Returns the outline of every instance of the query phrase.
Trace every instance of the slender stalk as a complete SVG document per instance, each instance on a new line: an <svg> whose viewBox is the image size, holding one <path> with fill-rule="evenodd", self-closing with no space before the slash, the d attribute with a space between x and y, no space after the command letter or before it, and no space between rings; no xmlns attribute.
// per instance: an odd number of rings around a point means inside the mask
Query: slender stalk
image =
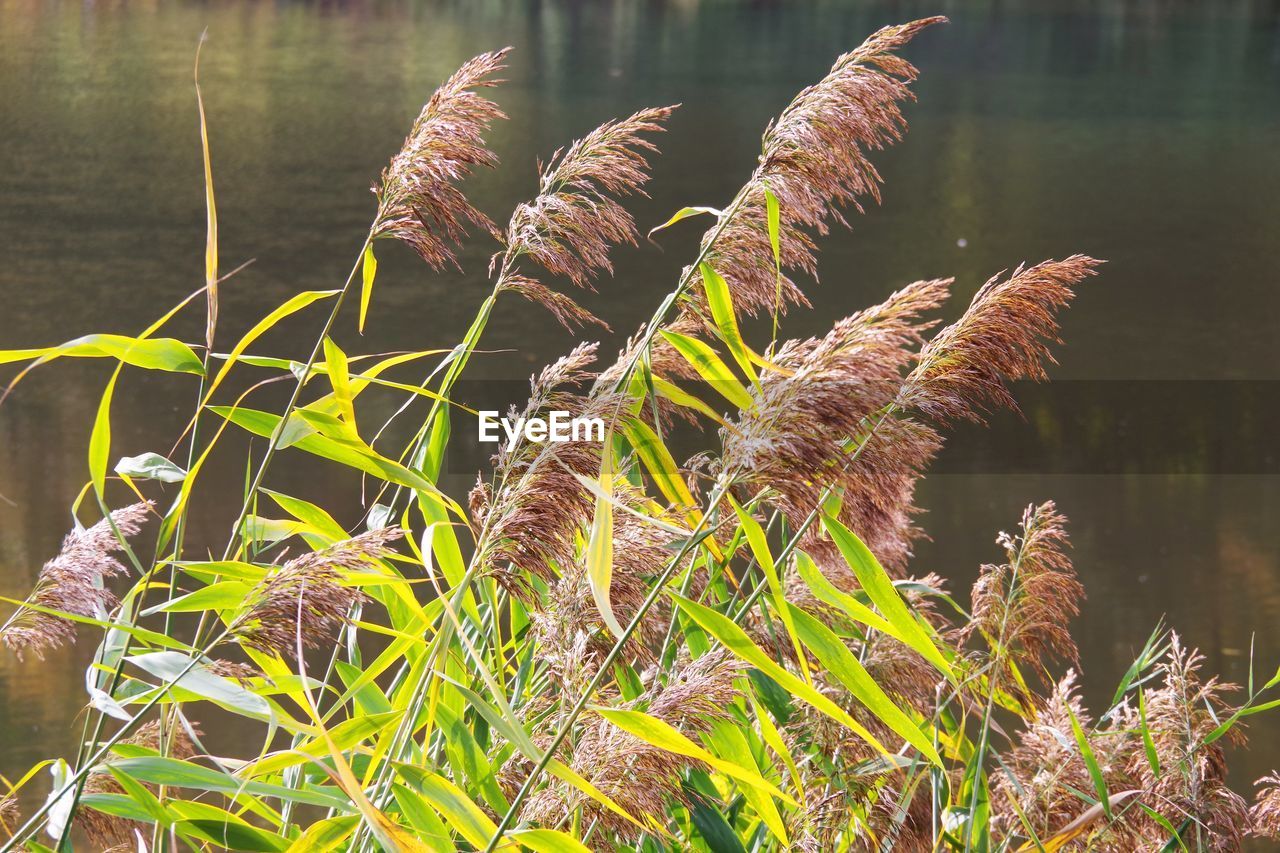
<svg viewBox="0 0 1280 853"><path fill-rule="evenodd" d="M677 553L668 563L653 585L649 593L637 609L636 614L601 662L597 671L568 715L519 790L485 848L483 853L491 853L511 826L538 779L570 732L574 723L591 700L595 692L608 675L613 664L652 606L665 591L667 584L678 570L686 556L701 540L699 536L711 514L705 512ZM726 476L718 485L708 503L712 507L717 506L730 487L730 480Z"/></svg>
<svg viewBox="0 0 1280 853"><path fill-rule="evenodd" d="M33 833L38 830L49 810L73 789L80 786L94 767L105 758L112 748L124 738L133 732L146 713L157 705L181 679L193 670L202 658L228 635L225 630L201 652L193 656L190 662L172 679L158 688L156 694L139 708L131 720L125 724L95 752L60 790L51 794L44 804L23 823L0 849L0 853L7 853Z"/></svg>
<svg viewBox="0 0 1280 853"><path fill-rule="evenodd" d="M365 251L373 239L372 225L356 255L356 260L336 298L332 308L295 385L289 401L270 438L270 443L253 479L240 512L233 526L232 535L221 559L229 559L242 535L243 527L267 471L278 447L279 440L285 429L289 418L297 406L304 386L323 349L324 341L329 335L361 266Z"/></svg>

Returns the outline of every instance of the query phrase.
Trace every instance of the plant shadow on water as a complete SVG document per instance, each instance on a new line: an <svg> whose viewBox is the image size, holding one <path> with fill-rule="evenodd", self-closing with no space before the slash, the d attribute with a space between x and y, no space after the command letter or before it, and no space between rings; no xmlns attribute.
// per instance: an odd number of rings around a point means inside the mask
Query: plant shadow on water
<svg viewBox="0 0 1280 853"><path fill-rule="evenodd" d="M1102 281L1084 286L1053 375L1073 381L1044 391L1014 386L1027 420L992 412L988 430L960 427L922 482L918 502L931 540L916 541L908 571L937 574L961 597L981 564L1003 560L993 531L1011 528L1028 502L1054 496L1073 521L1073 558L1088 594L1073 624L1090 716L1065 700L1050 715L1067 744L1051 759L1033 753L1008 753L1014 775L1058 759L1072 775L1072 793L1020 804L1037 832L1053 834L1096 800L1097 770L1112 796L1137 786L1172 809L1161 817L1212 806L1223 817L1238 805L1214 788L1217 746L1206 746L1188 765L1195 792L1175 792L1179 745L1154 738L1149 780L1136 706L1101 720L1116 687L1161 617L1201 649L1205 674L1245 683L1251 653L1260 666L1254 676L1259 689L1280 649L1276 460L1267 436L1275 273L1266 265L1269 217L1261 201L1280 189L1275 144L1276 22L1244 7L1217 12L1076 12L1070 9L964 13L946 31L933 32L910 47L923 73L909 144L873 154L886 181L885 204L823 241L822 285L804 289L817 310L793 312L783 320L788 334L825 335L832 319L881 300L894 285L922 277L955 273L950 320L992 271L1079 247L1109 259ZM486 135L505 168L477 174L464 185L470 202L494 215L529 195L532 150L544 159L569 137L580 137L603 117L682 99L686 105L666 124L651 197L627 200L643 230L686 203L724 203L758 155L757 130L830 60L887 20L837 3L809 15L728 4L659 5L625 21L599 9L551 4L508 17L482 3L465 15L455 6L68 12L0 5L4 125L12 164L5 177L3 216L7 262L0 276L8 310L0 322L5 347L41 346L92 330L134 335L182 293L195 289L205 234L198 142L191 137L190 34L211 25L201 80L211 114L223 272L255 255L255 263L221 285L217 351L225 352L259 317L297 292L330 289L355 248L337 237L367 229L369 163L394 145L422 94L474 51L513 42L509 81L492 94L511 118ZM713 696L742 721L768 714L796 753L836 745L855 754L867 744L803 705L805 725L830 741L801 736L758 676L743 703L741 667L713 652L701 665L658 654L665 691L647 681L644 656L627 659L634 683L620 675L600 701L620 712L607 719L573 705L647 594L666 552L644 551L645 537L571 476L553 495L573 494L549 516L543 503L527 518L482 496L471 519L505 518L507 545L473 564L483 587L460 616L486 631L515 629L487 615L514 602L550 596L549 619L533 603L528 632L571 656L524 675L515 653L498 666L492 649L481 649L534 740L525 746L493 725L479 706L456 694L448 712L474 733L460 736L451 722L419 742L453 774L467 743L493 749L488 783L465 773L451 776L479 804L462 840L480 847L505 816L561 830L634 837L635 827L592 794L550 775L529 774L558 730L574 745L565 759L625 810L663 814L679 832L714 833L722 808L736 830L814 838L829 830L821 810L798 811L764 790L797 794L784 762L743 780L756 741L738 744L709 707L704 719L664 710L679 697L697 706ZM574 341L523 294L573 319L563 292L611 324L601 354L622 345L697 252L698 219L612 253L618 280L554 291L528 279L536 264L583 278L605 248L565 257L537 240L581 225L560 207L533 204L506 241L533 234L523 253L529 266L500 288L483 275L494 243L475 233L456 250L464 272L427 276L412 254L379 240L377 282L368 313L369 339L355 335L359 274L336 337L349 352L452 348L491 288L495 299L482 342L458 382L438 374L472 408L502 408L529 395L524 375L555 359ZM66 362L25 381L0 409L3 595L22 599L56 548L85 478L84 452L104 382L102 368ZM4 713L9 740L0 769L11 781L48 756L72 757L104 707L85 713L84 668L95 654L82 626L81 642L43 660L0 660ZM802 613L788 617L758 569L763 555L726 503L715 535L742 547L735 570L758 593L763 623L743 620L758 644L835 696L850 687ZM861 819L907 838L946 831L975 845L972 824L963 817L988 802L984 775L959 773L949 786L922 765L886 777L912 789L877 792L880 804ZM112 406L111 461L148 450L166 451L186 425L193 378L123 373ZM219 557L263 441L251 447L237 425L223 434L214 461L199 474L206 503L183 517L187 561ZM373 501L378 485L301 453L282 449L266 483L273 491L311 501L350 526ZM771 333L774 286L769 228L736 235L740 251L760 267L734 269L732 252L706 257L732 289L732 310L758 309L755 321L743 316L743 338L763 348ZM370 799L410 832L429 837L441 790L421 773L370 773ZM713 617L695 608L655 602L662 630L640 619L632 649L675 650L665 625L676 625L695 653L728 635ZM699 268L686 276L691 309L730 372L758 372L766 388L774 370L734 345ZM453 418L453 435L434 479L445 495L463 496L478 470L491 470L470 419ZM191 705L203 746L214 755L248 756L262 744L228 713ZM250 554L281 568L335 534L313 519L284 549L267 547L284 533L298 533L252 521ZM1232 787L1243 793L1270 768L1278 739L1266 716L1251 731L1251 749L1231 751ZM345 587L342 596L315 601L317 613L363 602L365 619L386 606L398 631L417 624L386 601L393 583ZM358 435L369 439L405 399L403 388L361 389ZM304 322L280 325L254 343L252 354L285 353L305 363L314 330ZM794 529L812 510L812 494L760 495L759 488L733 492L755 510L777 510ZM802 198L779 190L782 260L786 267L804 264L792 225L809 225ZM654 774L645 800L582 753L622 749L633 767ZM1185 655L1148 661L1147 709L1186 682ZM318 771L262 772L299 791L304 783L360 812L341 773L331 781ZM893 536L876 541L877 527L854 500L843 511L894 575L903 568ZM990 772L991 830L1008 840L1027 830L1004 805L1009 778ZM686 362L653 360L653 369L722 410L723 400ZM654 720L698 738L718 760L738 768L674 757ZM425 399L379 437L379 449L410 446L431 407ZM1166 826L1138 809L1155 800L1116 797L1119 830L1156 834ZM319 559L290 596L325 586L336 575L369 573L344 559ZM894 810L931 790L948 790L954 806L927 826L910 809ZM599 595L601 559L590 547L609 516L615 540L611 590ZM465 668L472 652L432 615L467 682L494 703L492 686ZM1022 674L992 666L970 677L1012 680L986 702L1013 713ZM230 401L280 365L239 366L217 396ZM675 586L715 602L740 598L725 575ZM829 609L816 612L866 661L876 646ZM167 713L165 735L133 733L135 748L162 745L181 758L181 724ZM198 838L231 819L169 812L178 833ZM340 438L344 422L339 382L330 389L338 407L317 413L314 435ZM367 665L392 639L365 630L342 654ZM251 405L279 413L290 400L291 376L255 393ZM416 746L396 720L367 735L412 758ZM163 334L198 342L205 334L199 310L189 310ZM560 679L559 718L535 724L547 678ZM900 719L854 714L885 742L904 737ZM96 821L98 837L126 842L151 826ZM894 700L928 719L936 698L894 693L903 686L886 679ZM459 207L427 217L433 231L404 218L408 237L440 234ZM448 509L425 499L409 525L420 548L423 525ZM373 811L353 836L367 846L397 828L380 824ZM568 462L569 473L601 478L599 450ZM153 669L125 669L125 689L179 674ZM47 773L22 790L22 814L42 806ZM307 654L308 673L349 678L324 654ZM138 482L165 513L178 487ZM499 460L499 471L527 477L539 458ZM285 807L296 828L316 818L306 801ZM191 639L198 616L174 616L172 635ZM86 790L118 796L118 783L94 773ZM841 558L802 540L827 574ZM664 799L664 785L682 771L684 801ZM258 645L287 664L293 652L278 638ZM263 602L253 578L222 588ZM689 546L704 570L719 560L710 545ZM255 49L259 34L275 33L292 47ZM425 173L418 184L439 194L448 173ZM181 591L193 591L213 575L179 574ZM1090 751L1071 748L1073 708ZM117 482L108 486L109 506L124 506L129 494ZM795 560L778 559L782 582L797 583ZM741 202L763 224L767 195ZM288 517L267 498L249 514ZM289 712L305 718L309 701L295 690ZM154 546L155 530L136 540L143 563ZM1231 273L1208 307L1205 283ZM632 480L604 480L627 503ZM395 570L375 550L356 562ZM680 513L660 517L671 528L697 524ZM591 625L587 634L557 634L557 624ZM274 622L287 621L286 596L277 594ZM321 348L317 360L331 367L345 355ZM802 662L790 647L789 633L814 656ZM623 128L619 152L645 137ZM1193 174L1195 196L1168 175ZM367 757L347 753L354 773L366 772ZM996 748L972 731L972 746L989 755ZM219 420L204 418L199 440L211 437ZM385 56L400 57L399 76L389 77ZM439 261L444 244L415 248ZM1191 208L1232 228L1207 227ZM564 839L523 834L530 846ZM229 625L243 645L254 629ZM558 823L565 813L583 816L582 826ZM634 428L618 448L640 448ZM403 367L386 375L416 386ZM91 494L80 517L97 518ZM1096 815L1085 831L1098 832L1107 821ZM318 638L339 623L314 623Z"/></svg>

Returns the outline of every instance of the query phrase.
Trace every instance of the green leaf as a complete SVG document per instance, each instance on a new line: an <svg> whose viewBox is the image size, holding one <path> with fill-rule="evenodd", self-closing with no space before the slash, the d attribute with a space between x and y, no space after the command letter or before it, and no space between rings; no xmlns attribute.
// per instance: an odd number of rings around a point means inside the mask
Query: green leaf
<svg viewBox="0 0 1280 853"><path fill-rule="evenodd" d="M154 793L128 775L121 772L118 768L108 765L107 769L125 794L132 799L148 813L147 822L159 822L165 825L169 824L169 817L164 807Z"/></svg>
<svg viewBox="0 0 1280 853"><path fill-rule="evenodd" d="M887 754L887 750L873 735L826 696L781 666L755 644L737 624L719 612L672 592L671 596L690 617L731 652L759 669L785 690L850 729L880 752Z"/></svg>
<svg viewBox="0 0 1280 853"><path fill-rule="evenodd" d="M201 612L209 610L224 610L235 609L245 605L252 586L242 581L229 580L211 584L194 591L146 609L141 615L149 616L159 612Z"/></svg>
<svg viewBox="0 0 1280 853"><path fill-rule="evenodd" d="M775 318L781 307L781 290L782 284L780 234L780 205L777 197L767 185L764 189L766 204L766 213L767 229L771 248L775 264L776 283L775 292Z"/></svg>
<svg viewBox="0 0 1280 853"><path fill-rule="evenodd" d="M812 682L806 657L797 638L795 628L785 595L765 533L759 522L739 505L732 497L727 497L739 521L740 526L744 532L753 555L764 572L776 613L782 621L787 633L788 638L792 644L803 675L806 681Z"/></svg>
<svg viewBox="0 0 1280 853"><path fill-rule="evenodd" d="M99 496L103 494L111 442L110 409L115 385L122 368L117 367L108 383L100 400L89 442L88 460L91 477L95 491Z"/></svg>
<svg viewBox="0 0 1280 853"><path fill-rule="evenodd" d="M432 850L441 853L452 853L455 849L452 840L452 835L434 809L430 807L421 795L398 783L393 783L392 788L393 794L402 814L408 821L418 840L424 843Z"/></svg>
<svg viewBox="0 0 1280 853"><path fill-rule="evenodd" d="M460 769L474 790L478 790L495 813L504 813L510 806L496 780L490 761L462 717L444 702L436 707L437 724L444 737L450 765L456 777Z"/></svg>
<svg viewBox="0 0 1280 853"><path fill-rule="evenodd" d="M127 660L152 675L163 680L167 684L189 692L225 708L257 719L268 720L272 717L271 707L267 701L244 687L239 682L216 675L202 663L192 664L192 658L181 653L168 651L128 656Z"/></svg>
<svg viewBox="0 0 1280 853"><path fill-rule="evenodd" d="M684 791L691 803L691 820L711 853L746 853L741 840L720 811L709 797L689 784L685 782Z"/></svg>
<svg viewBox="0 0 1280 853"><path fill-rule="evenodd" d="M53 347L15 350L0 350L0 364L35 359L37 365L63 357L114 358L126 364L144 369L197 374L204 374L203 364L189 346L175 339L134 337L105 334L91 334Z"/></svg>
<svg viewBox="0 0 1280 853"><path fill-rule="evenodd" d="M528 829L510 832L510 837L514 838L520 844L538 853L590 853L591 848L584 845L569 834L551 829Z"/></svg>
<svg viewBox="0 0 1280 853"><path fill-rule="evenodd" d="M155 480L167 483L176 483L185 479L187 472L163 456L153 452L148 452L132 457L123 457L116 463L115 472L120 475L138 479Z"/></svg>
<svg viewBox="0 0 1280 853"><path fill-rule="evenodd" d="M882 722L919 751L933 764L942 767L942 761L930 739L923 732L918 724L894 703L837 635L810 614L788 602L796 630L802 643L849 692Z"/></svg>
<svg viewBox="0 0 1280 853"><path fill-rule="evenodd" d="M329 738L338 749L349 749L376 735L403 717L403 711L390 711L381 713L356 716L343 721L328 731ZM326 756L328 745L322 737L317 737L288 750L272 754L251 762L238 771L241 775L256 777L266 776L305 762L310 758L322 758Z"/></svg>
<svg viewBox="0 0 1280 853"><path fill-rule="evenodd" d="M716 208L707 206L692 206L681 208L665 222L655 227L649 231L647 236L651 237L654 233L667 228L686 218L697 215L709 214L718 218L723 215L722 211Z"/></svg>
<svg viewBox="0 0 1280 853"><path fill-rule="evenodd" d="M248 853L252 851L264 851L268 853L287 850L290 846L290 842L282 837L246 823L227 822L211 819L197 819L179 822L174 826L178 829L190 831L207 841L226 849Z"/></svg>
<svg viewBox="0 0 1280 853"><path fill-rule="evenodd" d="M272 311L250 329L225 357L225 362L208 387L202 402L202 407L207 404L239 358L250 345L286 317L306 307L319 300L336 296L339 291L305 291L294 295Z"/></svg>
<svg viewBox="0 0 1280 853"><path fill-rule="evenodd" d="M662 720L639 711L612 708L594 707L595 712L622 730L666 751L701 761L723 774L792 805L796 805L794 800L760 775L754 767L746 767L733 761L717 757L695 743L674 727Z"/></svg>
<svg viewBox="0 0 1280 853"><path fill-rule="evenodd" d="M338 440L311 433L292 444L299 449L375 476L384 481L421 491L438 500L447 501L432 484L420 474L380 455L362 443ZM212 406L210 410L254 434L267 438L272 437L280 419L278 415L257 410L234 407ZM448 505L461 517L462 513L451 500Z"/></svg>
<svg viewBox="0 0 1280 853"><path fill-rule="evenodd" d="M842 610L854 620L880 631L905 643L905 639L895 627L880 615L853 596L836 587L822 573L807 553L797 551L795 563L799 575L814 595L820 600Z"/></svg>
<svg viewBox="0 0 1280 853"><path fill-rule="evenodd" d="M611 435L606 435L601 457L601 466L598 481L602 494L597 496L586 555L586 572L593 598L605 624L620 640L625 632L613 613L610 596L613 562L613 507L611 499L614 476L614 455Z"/></svg>
<svg viewBox="0 0 1280 853"><path fill-rule="evenodd" d="M754 402L747 390L737 379L732 372L707 344L702 341L668 330L661 330L661 334L690 364L709 385L740 410L749 410L754 406Z"/></svg>
<svg viewBox="0 0 1280 853"><path fill-rule="evenodd" d="M464 791L442 776L422 768L400 764L397 770L410 787L418 792L443 816L447 823L472 845L483 849L498 828L485 813Z"/></svg>
<svg viewBox="0 0 1280 853"><path fill-rule="evenodd" d="M349 812L355 808L341 793L330 793L337 789L294 788L254 781L247 781L223 772L187 761L159 756L141 756L112 761L111 765L140 782L236 795L243 793L255 796L275 798L297 803L313 805Z"/></svg>
<svg viewBox="0 0 1280 853"><path fill-rule="evenodd" d="M314 851L330 851L339 849L342 843L349 837L360 822L359 815L344 815L319 821L310 825L292 844L288 849L288 853L314 853Z"/></svg>
<svg viewBox="0 0 1280 853"><path fill-rule="evenodd" d="M685 391L673 383L660 377L650 375L655 394L685 408L691 409L700 413L724 427L729 427L728 423L724 418L701 399Z"/></svg>
<svg viewBox="0 0 1280 853"><path fill-rule="evenodd" d="M328 374L333 390L333 395L343 419L354 435L356 428L356 424L349 366L346 355L331 338L326 336L323 343Z"/></svg>
<svg viewBox="0 0 1280 853"><path fill-rule="evenodd" d="M634 419L627 422L624 427L624 435L653 479L655 484L669 502L679 507L695 507L697 504L689 490L669 450L653 430L641 420Z"/></svg>
<svg viewBox="0 0 1280 853"><path fill-rule="evenodd" d="M1104 812L1109 822L1113 819L1106 780L1087 737L1081 726L1077 717L1069 704L1064 704L1070 719L1072 729L1076 742L1093 783Z"/></svg>
<svg viewBox="0 0 1280 853"><path fill-rule="evenodd" d="M761 771L745 735L736 721L721 720L716 722L705 738L721 758L729 760L742 767ZM757 788L749 785L742 789L743 796L773 835L779 840L785 850L790 843L783 819L772 798Z"/></svg>
<svg viewBox="0 0 1280 853"><path fill-rule="evenodd" d="M363 334L368 310L370 303L377 271L377 260L374 253L372 239L366 243L363 255L362 272L362 285L358 326L358 331Z"/></svg>
<svg viewBox="0 0 1280 853"><path fill-rule="evenodd" d="M950 679L955 678L951 666L935 645L928 632L924 629L896 589L892 580L866 545L853 533L832 516L823 513L823 524L870 599L884 617L896 630L895 636L931 662Z"/></svg>
<svg viewBox="0 0 1280 853"><path fill-rule="evenodd" d="M105 814L142 822L151 822L155 820L148 808L131 797L123 794L85 792L79 799L80 806L87 807Z"/></svg>
<svg viewBox="0 0 1280 853"><path fill-rule="evenodd" d="M728 286L724 279L708 263L702 262L699 268L703 286L715 323L728 348L745 375L755 383L756 375L748 349L742 337Z"/></svg>

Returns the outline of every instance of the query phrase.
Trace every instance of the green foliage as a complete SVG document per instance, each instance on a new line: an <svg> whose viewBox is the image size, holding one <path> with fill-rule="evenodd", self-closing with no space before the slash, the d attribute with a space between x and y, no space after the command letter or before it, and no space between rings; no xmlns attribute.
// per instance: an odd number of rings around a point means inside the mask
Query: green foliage
<svg viewBox="0 0 1280 853"><path fill-rule="evenodd" d="M1045 263L983 292L959 324L925 344L923 312L941 301L939 282L915 284L819 340L749 345L739 318L769 304L775 321L812 252L805 230L821 230L835 206L876 190L867 152L896 137L913 68L893 54L928 21L882 30L792 103L767 133L760 167L726 207L686 206L654 232L701 214L714 219L697 256L628 351L581 392L594 349L580 347L535 383L528 414L561 407L607 419L606 442L522 443L500 457L466 509L437 484L455 422L470 416L449 397L484 337L496 299L515 292L581 321L575 303L532 278L533 263L580 284L608 265L607 248L638 233L617 199L643 184L652 133L670 110L650 110L601 126L545 167L539 198L513 214L494 265L492 289L457 347L389 356L349 354L338 345L347 296L358 289L356 328L363 335L375 289L374 238L399 238L440 267L467 223L488 224L450 181L491 159L481 138L497 108L479 95L504 53L477 56L440 88L381 180L378 214L341 289L298 293L260 319L226 354L212 351L217 312L217 236L208 130L200 114L208 199L206 350L154 335L191 297L137 337L92 335L46 349L0 352L0 363L89 356L115 362L90 438L85 495L95 495L107 521L73 537L0 633L17 650L56 645L75 624L104 633L87 675L90 707L75 762L37 765L12 791L54 774L47 805L25 816L4 848L45 849L34 839L46 828L60 848L142 841L150 849L304 850L871 849L1059 849L1066 845L1170 844L1245 831L1212 811L1228 797L1222 778L1204 775L1241 719L1276 706L1276 677L1229 709L1175 638L1156 631L1122 681L1104 721L1091 723L1065 682L1046 676L1041 649L1060 652L1074 589L1051 504L1030 511L1001 571L980 581L967 614L932 579L907 579L898 542L910 540L910 492L938 423L983 400L957 398L996 333L1037 355L1070 286L1090 271L1088 258ZM110 402L117 380L137 369L190 374L198 387L182 465L152 451L111 464ZM268 440L228 463L247 475L227 542L193 542L190 521L215 448L229 429ZM365 516L352 519L267 486L278 455L349 469L364 479ZM331 311L307 359L249 353L266 334L323 301ZM106 502L128 491L145 495L161 523L156 552L138 555ZM225 380L251 368L293 385L288 405L271 412L226 397ZM666 439L675 416L720 429L709 464L678 465ZM261 740L250 754L213 757L200 741L200 719L217 713ZM389 398L419 417L411 441L396 449L367 427ZM118 600L103 587L110 553L126 553L139 577ZM417 384L382 375L426 359L434 366ZM1035 374L1039 361L1007 365L992 381ZM707 381L723 400L713 407L686 387ZM750 293L749 274L764 268L768 294Z"/></svg>

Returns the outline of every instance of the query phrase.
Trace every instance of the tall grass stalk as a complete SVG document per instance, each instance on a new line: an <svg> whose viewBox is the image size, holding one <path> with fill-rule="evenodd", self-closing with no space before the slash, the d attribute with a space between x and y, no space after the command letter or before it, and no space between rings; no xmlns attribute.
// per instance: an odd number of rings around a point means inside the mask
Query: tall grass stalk
<svg viewBox="0 0 1280 853"><path fill-rule="evenodd" d="M1098 716L1079 701L1071 627L1083 593L1067 555L1066 522L1050 502L1032 505L963 604L937 575L911 575L915 489L950 424L1016 406L1008 381L1045 378L1060 314L1100 263L1081 254L1017 268L986 281L957 321L936 329L951 280L912 282L812 339L780 340L784 312L808 304L803 289L827 229L880 194L874 152L901 139L916 69L899 55L935 18L879 30L796 96L764 131L759 162L726 207L687 206L650 234L711 215L694 258L616 359L598 366L595 344L580 344L533 379L525 416L560 411L607 421L607 441L521 442L500 451L465 501L439 485L454 423L469 410L454 398L505 293L535 301L572 332L598 321L570 295L612 267L612 247L639 239L625 199L643 189L670 106L605 121L542 165L537 190L498 227L463 194L472 170L498 166L484 139L503 112L489 94L507 51L480 54L439 86L374 187L378 208L340 289L292 295L224 352L215 351L220 276L210 134L197 89L206 190L205 286L138 336L87 336L41 350L0 352L0 361L36 364L71 356L115 362L91 435L86 489L106 522L71 536L0 630L13 653L36 655L91 630L104 633L87 677L90 711L73 761L39 765L0 797L5 849L93 849L127 843L153 850L824 850L1237 849L1248 836L1280 836L1278 784L1266 777L1252 806L1226 784L1227 759L1245 718L1279 706L1280 678L1250 680L1244 701L1202 670L1202 657L1159 627ZM462 339L416 353L348 355L339 344L351 313L362 335L379 289L376 251L400 241L438 274L455 265L470 231L497 241L488 286ZM190 375L197 394L180 467L157 453L109 464L112 391L126 368ZM350 469L372 485L357 517L274 489L277 459ZM225 503L202 476L208 464L238 464L246 473L226 542L193 542L192 513L220 514ZM319 334L297 360L259 352L261 335L328 299ZM198 724L216 707L261 741L212 755ZM158 336L171 318L202 292L207 295L203 345ZM157 544L148 560L136 553L141 511L111 508L124 490L153 502ZM700 428L702 454L679 464L667 442L677 418ZM267 445L238 459L219 440L241 428ZM261 386L292 383L282 410L253 409ZM393 412L367 441L361 418L373 396ZM253 368L271 375L231 398L222 383ZM421 416L391 456L379 447L409 412ZM769 315L769 340L753 343L744 319ZM426 379L391 379L422 360ZM56 771L47 798L38 789L45 765ZM137 580L118 590L126 562Z"/></svg>

